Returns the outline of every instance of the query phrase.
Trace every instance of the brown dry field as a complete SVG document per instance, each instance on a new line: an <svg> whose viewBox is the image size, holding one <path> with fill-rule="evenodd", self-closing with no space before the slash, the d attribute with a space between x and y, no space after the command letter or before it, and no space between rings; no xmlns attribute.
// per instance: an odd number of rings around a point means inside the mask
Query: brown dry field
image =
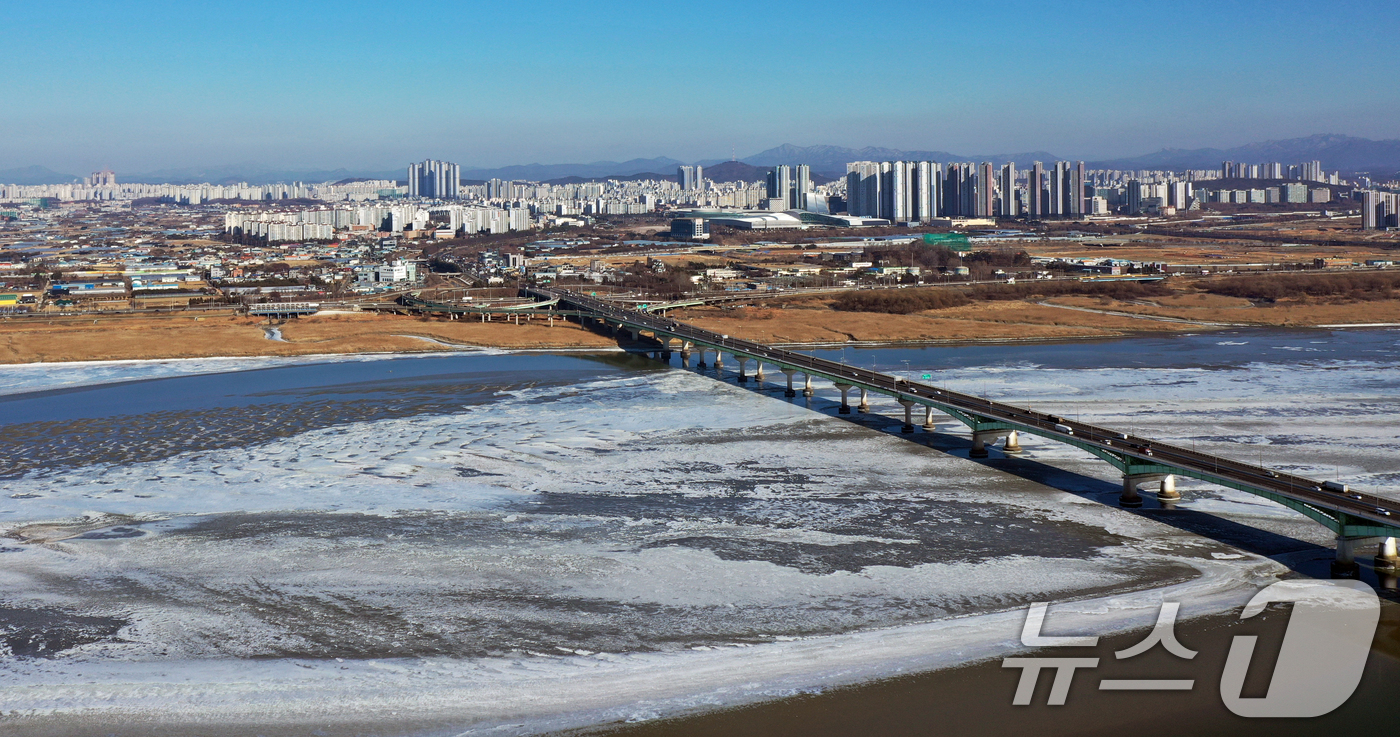
<svg viewBox="0 0 1400 737"><path fill-rule="evenodd" d="M1127 317L1064 310L1026 302L992 302L904 315L835 311L823 303L786 308L741 308L737 309L695 308L674 313L678 319L712 331L754 341L773 343L902 342L950 342L1070 339L1104 337L1142 331L1173 331L1189 329L1189 325L1145 321Z"/></svg>
<svg viewBox="0 0 1400 737"><path fill-rule="evenodd" d="M521 349L616 346L616 342L559 319L552 328L538 320L518 326L505 322L428 321L397 315L328 315L290 321L281 327L285 343L267 339L262 328L267 322L253 318L224 316L186 317L25 318L0 321L0 363L14 363L233 356L263 356L378 352L424 352L452 350L454 346L444 346L407 336L417 336L465 346L490 346Z"/></svg>
<svg viewBox="0 0 1400 737"><path fill-rule="evenodd" d="M1164 297L1157 297L1137 302L1122 302L1090 297L1063 297L1047 300L1052 304L1212 322L1288 327L1339 324L1400 323L1400 300L1324 303L1281 300L1277 303L1256 305L1245 299L1202 293L1187 293Z"/></svg>
<svg viewBox="0 0 1400 737"><path fill-rule="evenodd" d="M1173 264L1205 264L1222 266L1244 264L1310 263L1316 258L1350 258L1360 263L1368 259L1395 260L1396 251L1356 244L1345 246L1328 246L1306 245L1285 248L1275 245L1249 241L1235 242L1180 243L1165 239L1156 242L1153 236L1135 236L1132 240L1124 242L1111 241L1084 243L1060 242L1026 244L1023 249L1037 257L1088 258L1113 258Z"/></svg>
<svg viewBox="0 0 1400 737"><path fill-rule="evenodd" d="M830 300L815 298L789 303L787 307L691 308L671 313L677 319L724 334L769 343L1046 341L1109 337L1148 332L1166 333L1209 329L1197 323L1171 322L1067 309L1058 305L1206 322L1291 327L1326 324L1400 323L1400 300L1351 303L1282 303L1258 307L1245 300L1201 293L1184 292L1130 303L1090 297L1059 297L1044 305L1031 301L994 301L905 315L837 311L830 308ZM265 338L260 319L225 315L213 316L68 317L12 319L0 321L0 363L388 352L431 352L452 350L457 346L485 346L518 349L617 347L616 340L558 319L553 328L540 320L524 323L430 320L394 315L330 314L290 321L280 327L286 343Z"/></svg>

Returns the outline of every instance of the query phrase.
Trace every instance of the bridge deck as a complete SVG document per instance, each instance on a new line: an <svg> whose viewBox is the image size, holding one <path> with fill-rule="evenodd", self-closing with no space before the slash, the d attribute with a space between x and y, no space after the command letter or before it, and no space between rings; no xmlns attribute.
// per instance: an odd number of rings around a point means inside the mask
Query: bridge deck
<svg viewBox="0 0 1400 737"><path fill-rule="evenodd" d="M759 360L828 380L936 408L973 427L1009 428L1073 445L1112 463L1126 474L1174 473L1263 496L1288 506L1325 525L1342 537L1400 536L1400 502L1362 493L1330 491L1317 481L1125 433L886 374L748 341L738 340L655 315L627 309L612 303L563 290L531 289L534 294L615 324Z"/></svg>

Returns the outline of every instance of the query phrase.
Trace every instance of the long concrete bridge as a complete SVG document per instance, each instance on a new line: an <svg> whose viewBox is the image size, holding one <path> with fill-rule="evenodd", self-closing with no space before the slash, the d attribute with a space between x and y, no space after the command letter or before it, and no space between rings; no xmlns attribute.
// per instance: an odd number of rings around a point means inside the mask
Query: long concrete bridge
<svg viewBox="0 0 1400 737"><path fill-rule="evenodd" d="M913 381L903 378L710 332L655 314L639 311L567 290L534 288L525 290L529 295L580 316L583 321L629 332L634 341L647 334L659 344L658 357L669 362L673 347L680 352L684 364L697 352L702 369L711 351L717 368L727 353L739 364L738 382L747 383L749 362L756 364L753 378L763 382L765 364L787 376L786 396L813 396L813 380L831 381L841 393L840 414L851 413L850 392L859 391L858 412L868 412L871 393L893 397L904 409L903 433L915 432L914 407L924 407L923 428L932 431L934 411L949 415L970 428L973 458L988 457L987 446L1003 439L1004 452L1020 452L1019 435L1025 433L1071 445L1104 460L1122 473L1120 504L1125 507L1141 507L1140 485L1155 484L1159 501L1170 503L1181 498L1175 489L1175 476L1183 476L1267 498L1317 521L1336 534L1337 553L1331 569L1336 576L1355 576L1359 570L1355 560L1361 543L1379 538L1377 568L1397 568L1396 536L1400 536L1400 502L1356 492L1333 482L1324 482L1160 442L1147 438ZM800 390L793 382L799 373L804 380Z"/></svg>

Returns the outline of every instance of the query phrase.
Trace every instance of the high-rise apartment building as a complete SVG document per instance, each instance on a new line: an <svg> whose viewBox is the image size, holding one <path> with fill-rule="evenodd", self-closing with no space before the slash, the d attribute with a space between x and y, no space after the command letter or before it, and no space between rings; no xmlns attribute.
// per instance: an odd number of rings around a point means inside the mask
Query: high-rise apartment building
<svg viewBox="0 0 1400 737"><path fill-rule="evenodd" d="M1016 171L1014 162L1009 162L1001 168L1000 189L1000 204L997 215L1004 218L1014 218L1018 216L1016 192Z"/></svg>
<svg viewBox="0 0 1400 737"><path fill-rule="evenodd" d="M1028 217L1035 219L1040 219L1048 216L1048 208L1047 197L1044 186L1045 174L1042 162L1035 161L1028 173L1027 191L1028 199Z"/></svg>
<svg viewBox="0 0 1400 737"><path fill-rule="evenodd" d="M853 216L866 217L879 217L880 204L882 200L880 168L881 164L876 162L864 161L847 164L847 191L848 213Z"/></svg>
<svg viewBox="0 0 1400 737"><path fill-rule="evenodd" d="M1060 161L1055 163L1051 175L1049 186L1049 215L1053 217L1065 217L1070 214L1068 201L1069 183L1069 162Z"/></svg>
<svg viewBox="0 0 1400 737"><path fill-rule="evenodd" d="M995 170L993 164L989 162L984 162L977 167L974 216L981 218L987 218L996 216L995 203Z"/></svg>
<svg viewBox="0 0 1400 737"><path fill-rule="evenodd" d="M682 191L695 191L704 189L703 167L698 166L680 166L677 170L678 180Z"/></svg>
<svg viewBox="0 0 1400 737"><path fill-rule="evenodd" d="M1070 172L1070 215L1076 217L1081 217L1088 214L1088 202L1085 189L1087 179L1085 162L1081 161L1075 163Z"/></svg>
<svg viewBox="0 0 1400 737"><path fill-rule="evenodd" d="M794 179L792 189L789 195L789 209L805 209L804 204L808 194L812 191L810 165L797 165L794 169Z"/></svg>
<svg viewBox="0 0 1400 737"><path fill-rule="evenodd" d="M933 218L950 213L945 199L947 190L941 164L928 161L908 161L874 162L849 162L846 176L848 213L855 216L884 218L896 222L925 222Z"/></svg>
<svg viewBox="0 0 1400 737"><path fill-rule="evenodd" d="M921 161L912 163L911 200L910 220L922 222L927 222L940 215L942 196L942 165L934 162Z"/></svg>
<svg viewBox="0 0 1400 737"><path fill-rule="evenodd" d="M791 166L785 165L777 165L766 176L767 194L769 200L778 200L785 203L785 209L795 209L793 186L793 171Z"/></svg>
<svg viewBox="0 0 1400 737"><path fill-rule="evenodd" d="M429 159L419 163L410 164L407 173L409 196L433 199L459 199L460 167L454 163Z"/></svg>

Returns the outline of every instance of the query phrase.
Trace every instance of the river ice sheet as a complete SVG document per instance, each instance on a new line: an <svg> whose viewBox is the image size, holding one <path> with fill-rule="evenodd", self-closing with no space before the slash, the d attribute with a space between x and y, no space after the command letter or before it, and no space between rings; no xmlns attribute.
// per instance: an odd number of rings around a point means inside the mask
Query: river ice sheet
<svg viewBox="0 0 1400 737"><path fill-rule="evenodd" d="M9 426L13 457L41 456L0 481L0 521L10 540L0 546L0 623L12 657L0 668L0 711L95 727L114 714L157 720L296 720L329 699L348 715L391 708L463 729L531 731L737 701L993 655L1010 648L1027 602L1080 600L1087 610L1131 612L1096 627L1150 623L1155 586L1194 592L1199 612L1236 600L1282 567L1183 528L1105 505L1117 492L1110 468L1064 446L1024 438L1026 457L969 461L965 436L940 418L939 432L899 438L893 404L849 422L833 417L833 391L795 402L682 371L571 358L551 376L529 378L531 357L415 358L414 382L356 380L348 393L335 372L226 399L160 403L162 381L139 384L147 410L104 416L105 395ZM1340 362L1302 372L1269 365L1206 369L1054 370L1033 364L947 371L944 382L1087 417L1110 427L1138 422L1159 437L1225 450L1243 442L1274 465L1339 473L1388 493L1396 491L1395 393L1370 364ZM1264 528L1254 553L1327 539L1314 524L1251 497L1185 484L1185 505ZM63 439L35 427L46 422L87 424ZM261 419L275 400L280 434ZM1326 380L1306 407L1291 399ZM99 453L70 452L74 443L103 448Z"/></svg>

